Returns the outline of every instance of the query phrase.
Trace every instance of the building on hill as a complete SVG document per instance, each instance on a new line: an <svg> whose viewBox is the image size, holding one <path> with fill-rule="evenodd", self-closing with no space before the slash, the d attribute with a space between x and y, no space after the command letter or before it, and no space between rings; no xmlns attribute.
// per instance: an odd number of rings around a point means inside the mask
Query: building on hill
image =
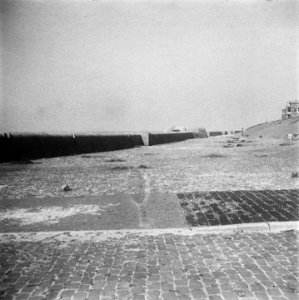
<svg viewBox="0 0 299 300"><path fill-rule="evenodd" d="M291 101L287 102L286 106L283 110L282 108L282 119L288 119L293 117L299 115L299 101L297 100L293 101Z"/></svg>

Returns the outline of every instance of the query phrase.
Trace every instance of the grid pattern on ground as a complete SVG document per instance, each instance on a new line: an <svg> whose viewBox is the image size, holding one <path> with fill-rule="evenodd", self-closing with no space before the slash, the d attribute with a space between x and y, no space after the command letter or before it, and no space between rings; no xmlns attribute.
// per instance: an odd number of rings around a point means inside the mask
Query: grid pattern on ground
<svg viewBox="0 0 299 300"><path fill-rule="evenodd" d="M222 225L257 222L284 221L292 221L299 220L298 204L299 200L299 190L294 189L288 190L249 190L227 191L194 192L192 193L179 193L178 197L186 218L187 223L191 226L205 226Z"/></svg>
<svg viewBox="0 0 299 300"><path fill-rule="evenodd" d="M17 299L26 300L49 299L57 300L94 299L100 300L105 299L123 300L128 299L168 300L222 299L232 300L239 299L297 299L299 289L298 284L297 251L297 233L292 230L275 234L264 234L260 233L224 235L186 235L164 234L156 236L141 236L130 234L119 239L109 239L99 242L59 242L54 239L41 242L13 242L0 244L0 299Z"/></svg>

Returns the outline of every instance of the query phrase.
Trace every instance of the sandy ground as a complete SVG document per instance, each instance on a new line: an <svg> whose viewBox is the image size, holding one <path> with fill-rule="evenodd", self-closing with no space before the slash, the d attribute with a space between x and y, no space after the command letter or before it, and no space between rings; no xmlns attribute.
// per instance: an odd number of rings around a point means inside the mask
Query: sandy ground
<svg viewBox="0 0 299 300"><path fill-rule="evenodd" d="M50 230L54 228L67 229L62 225L69 223L70 219L75 220L73 225L85 230L93 229L88 220L97 220L101 225L101 229L137 228L153 228L157 226L156 221L151 221L151 216L157 213L149 203L154 203L154 194L171 195L182 192L271 189L298 189L299 178L292 177L292 172L299 172L298 155L299 140L289 143L282 139L260 138L242 138L238 140L231 136L221 136L213 138L190 140L178 143L118 151L36 160L29 164L16 164L6 163L0 165L0 223L10 231L17 226L38 231L42 224ZM177 208L169 198L160 209L164 214L169 204L175 212ZM66 192L61 189L62 184L69 184L71 191ZM182 225L180 218L177 226ZM115 223L120 225L115 227Z"/></svg>

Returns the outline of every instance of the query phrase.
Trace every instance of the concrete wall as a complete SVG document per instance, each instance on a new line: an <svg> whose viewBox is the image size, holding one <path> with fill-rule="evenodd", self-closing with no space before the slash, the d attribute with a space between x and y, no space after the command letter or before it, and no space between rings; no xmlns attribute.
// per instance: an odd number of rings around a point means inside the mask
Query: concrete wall
<svg viewBox="0 0 299 300"><path fill-rule="evenodd" d="M0 162L10 161L12 157L11 148L10 144L9 139L2 134L0 136L0 150L1 148Z"/></svg>
<svg viewBox="0 0 299 300"><path fill-rule="evenodd" d="M205 128L196 132L168 133L156 133L125 135L90 135L86 134L70 135L32 134L10 134L6 135L0 134L0 145L1 153L0 162L4 162L31 159L45 158L78 154L118 150L131 148L146 145L153 145L176 142L183 141L188 139L203 138L208 137Z"/></svg>
<svg viewBox="0 0 299 300"><path fill-rule="evenodd" d="M108 136L90 135L76 135L75 139L76 143L76 149L75 147L77 153L83 153L96 152L109 151L125 149L131 148L144 145L141 135L112 135Z"/></svg>
<svg viewBox="0 0 299 300"><path fill-rule="evenodd" d="M149 133L148 140L149 147L150 146L160 144L170 143L175 142L183 141L189 139L194 139L195 137L194 133L190 132L186 132L182 133L154 133L156 134Z"/></svg>
<svg viewBox="0 0 299 300"><path fill-rule="evenodd" d="M192 132L194 136L194 138L207 138L208 136L206 129L202 128L199 129L195 131L192 131Z"/></svg>
<svg viewBox="0 0 299 300"><path fill-rule="evenodd" d="M17 160L32 159L71 155L85 153L109 151L125 149L144 145L141 135L75 135L77 136L69 135L64 135L28 134L24 135L20 134L10 134L6 136L2 134L0 137L0 145L1 153L0 162L4 162Z"/></svg>
<svg viewBox="0 0 299 300"><path fill-rule="evenodd" d="M226 135L233 134L231 135L237 134L242 132L240 131L211 131L207 133L209 137L212 137L222 135Z"/></svg>
<svg viewBox="0 0 299 300"><path fill-rule="evenodd" d="M210 133L209 131L209 136L216 136L223 135L223 132L221 131L211 131Z"/></svg>

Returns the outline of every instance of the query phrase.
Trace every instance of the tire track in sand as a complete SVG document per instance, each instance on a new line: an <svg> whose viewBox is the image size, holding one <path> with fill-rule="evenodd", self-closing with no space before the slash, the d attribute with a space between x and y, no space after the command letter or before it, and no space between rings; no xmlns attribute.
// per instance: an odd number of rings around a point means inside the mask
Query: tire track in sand
<svg viewBox="0 0 299 300"><path fill-rule="evenodd" d="M141 183L142 187L142 193L135 194L131 195L132 202L134 203L138 210L139 224L140 229L143 229L154 228L154 219L150 218L149 217L147 211L147 205L150 198L151 188L151 181L150 177L147 173L146 171L142 171L138 170L138 175L137 173L138 178ZM132 176L132 174L131 169L127 175Z"/></svg>

